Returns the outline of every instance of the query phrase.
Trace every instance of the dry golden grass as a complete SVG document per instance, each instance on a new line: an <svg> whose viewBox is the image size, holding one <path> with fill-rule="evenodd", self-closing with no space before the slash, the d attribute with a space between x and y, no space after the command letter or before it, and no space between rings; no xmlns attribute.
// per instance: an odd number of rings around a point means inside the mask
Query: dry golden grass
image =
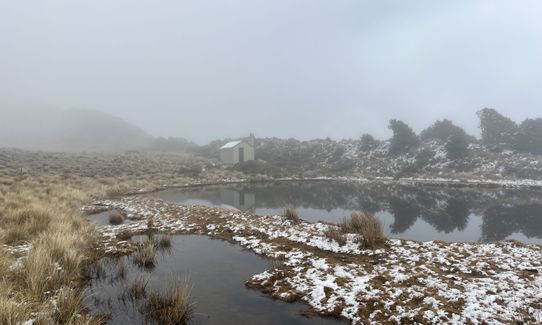
<svg viewBox="0 0 542 325"><path fill-rule="evenodd" d="M386 238L383 232L381 221L376 217L373 214L360 212L353 212L350 218L346 218L339 225L340 232L344 234L350 233L357 234L357 240L364 248L375 248L383 246L386 242Z"/></svg>
<svg viewBox="0 0 542 325"><path fill-rule="evenodd" d="M134 263L141 267L150 268L154 267L155 263L155 244L153 240L146 240L138 249L134 257Z"/></svg>
<svg viewBox="0 0 542 325"><path fill-rule="evenodd" d="M176 281L175 284L164 291L158 291L150 293L145 304L144 312L148 319L160 324L169 325L179 325L188 324L193 315L193 306L190 300L190 290L185 282L180 281Z"/></svg>
<svg viewBox="0 0 542 325"><path fill-rule="evenodd" d="M345 234L340 231L340 229L338 229L334 226L330 226L324 233L325 236L331 240L335 241L341 246L346 244L346 238Z"/></svg>
<svg viewBox="0 0 542 325"><path fill-rule="evenodd" d="M11 286L4 281L0 283L0 324L11 325L17 325L28 319L30 316L30 310L31 312L30 304L21 297L13 292Z"/></svg>
<svg viewBox="0 0 542 325"><path fill-rule="evenodd" d="M296 224L300 222L300 219L298 215L297 211L293 205L288 205L285 209L283 215L286 219L290 220L292 223Z"/></svg>
<svg viewBox="0 0 542 325"><path fill-rule="evenodd" d="M32 318L36 324L68 323L73 324L101 324L100 318L85 316L81 304L81 294L88 270L93 273L96 269L90 266L100 255L96 242L99 238L94 227L86 222L80 209L93 200L121 194L143 188L152 188L165 184L183 184L187 182L187 178L177 173L179 164L189 158L175 155L151 155L139 154L112 155L43 153L0 149L0 233L0 324L19 324ZM19 268L11 268L17 257L9 253L3 245L12 245L31 244L31 249ZM224 177L224 171L208 168L202 177L210 180ZM60 302L56 308L52 303L55 292Z"/></svg>

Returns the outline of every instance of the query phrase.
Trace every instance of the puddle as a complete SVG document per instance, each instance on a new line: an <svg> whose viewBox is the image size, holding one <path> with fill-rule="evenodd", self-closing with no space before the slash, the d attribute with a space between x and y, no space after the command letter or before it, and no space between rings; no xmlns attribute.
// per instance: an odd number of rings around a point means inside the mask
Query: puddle
<svg viewBox="0 0 542 325"><path fill-rule="evenodd" d="M110 324L145 324L145 319L138 309L138 302L122 299L123 288L140 276L149 277L147 290L164 290L176 279L187 279L192 286L191 296L195 304L193 324L343 324L347 323L329 318L302 316L302 312L307 310L309 306L299 303L289 303L273 300L259 291L246 288L244 282L253 275L260 273L269 268L271 262L224 241L210 239L206 236L186 235L176 235L171 237L171 248L169 252L156 252L156 266L151 270L142 269L133 263L133 256L125 256L118 258L105 258L99 263L107 276L92 280L87 290L86 306L93 313L111 314ZM126 272L124 278L116 278L119 263L124 263ZM133 240L142 241L146 236L134 236Z"/></svg>

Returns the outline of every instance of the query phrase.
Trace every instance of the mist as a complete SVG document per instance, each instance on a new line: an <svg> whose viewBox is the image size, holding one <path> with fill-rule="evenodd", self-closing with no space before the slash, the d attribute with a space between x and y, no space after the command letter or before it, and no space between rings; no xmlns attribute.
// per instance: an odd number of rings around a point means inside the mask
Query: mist
<svg viewBox="0 0 542 325"><path fill-rule="evenodd" d="M446 2L424 1L409 2L399 1L199 1L188 2L168 1L42 1L38 2L2 1L0 5L0 92L1 128L7 129L7 111L43 111L73 109L97 110L123 119L153 136L185 137L202 144L218 138L233 138L255 133L257 137L334 138L357 138L363 133L370 133L379 138L389 138L388 119L395 118L403 120L419 132L437 119L449 118L475 136L480 135L475 111L491 106L516 121L539 115L542 99L539 89L542 79L542 24L539 19L542 3L535 1L462 1ZM10 124L11 131L31 120L39 124L39 114L27 113L24 121Z"/></svg>

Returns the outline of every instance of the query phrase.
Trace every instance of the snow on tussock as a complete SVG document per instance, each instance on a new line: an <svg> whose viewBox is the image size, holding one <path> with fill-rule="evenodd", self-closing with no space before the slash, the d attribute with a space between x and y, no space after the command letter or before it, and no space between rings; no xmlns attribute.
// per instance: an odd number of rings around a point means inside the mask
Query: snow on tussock
<svg viewBox="0 0 542 325"><path fill-rule="evenodd" d="M332 226L321 223L306 223L294 224L280 216L261 216L219 208L179 205L156 200L132 197L116 201L99 202L101 207L121 209L128 217L130 222L120 225L103 227L103 233L107 241L107 250L112 253L126 249L128 242L116 241L116 235L123 231L141 232L147 230L147 220L152 217L154 227L161 231L176 233L198 233L229 239L259 254L282 261L270 269L249 279L248 286L260 288L276 298L288 301L300 299L306 302L316 311L349 319L353 323L394 323L407 322L430 323L506 323L517 322L542 323L542 247L511 242L483 244L428 242L388 240L386 247L375 250L364 249L354 242L354 236L348 236L346 244L342 246L326 238L323 232Z"/></svg>

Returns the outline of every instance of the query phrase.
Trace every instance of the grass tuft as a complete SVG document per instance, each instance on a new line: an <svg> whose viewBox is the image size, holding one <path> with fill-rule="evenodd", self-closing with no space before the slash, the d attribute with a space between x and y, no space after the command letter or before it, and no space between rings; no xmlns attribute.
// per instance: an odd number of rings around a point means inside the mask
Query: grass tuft
<svg viewBox="0 0 542 325"><path fill-rule="evenodd" d="M145 314L148 319L160 324L173 325L173 324L178 325L188 324L193 315L193 305L190 300L190 289L187 287L186 282L176 281L174 285L170 287L163 292L151 292L148 297L144 307Z"/></svg>
<svg viewBox="0 0 542 325"><path fill-rule="evenodd" d="M77 292L71 288L62 288L59 292L57 299L57 307L53 313L53 318L56 324L73 324L84 312L82 305L82 299L81 294Z"/></svg>
<svg viewBox="0 0 542 325"><path fill-rule="evenodd" d="M299 223L301 221L297 212L294 206L293 205L289 205L285 208L283 216L290 221L295 224Z"/></svg>
<svg viewBox="0 0 542 325"><path fill-rule="evenodd" d="M155 265L155 246L154 241L150 240L146 240L138 249L134 257L134 263L140 267L149 268L153 268Z"/></svg>
<svg viewBox="0 0 542 325"><path fill-rule="evenodd" d="M327 230L323 233L328 239L336 241L340 246L342 246L346 244L346 237L344 233L342 233L340 229L339 229L335 226L329 226Z"/></svg>
<svg viewBox="0 0 542 325"><path fill-rule="evenodd" d="M121 212L117 210L111 210L113 211L109 212L109 223L112 225L118 225L123 223L124 219L124 218Z"/></svg>
<svg viewBox="0 0 542 325"><path fill-rule="evenodd" d="M352 233L358 235L356 241L366 248L372 249L384 246L386 242L386 238L383 232L381 222L374 214L358 212L354 212L349 219L345 218L339 225L340 232L343 234Z"/></svg>
<svg viewBox="0 0 542 325"><path fill-rule="evenodd" d="M128 297L133 300L136 300L141 299L146 297L146 290L149 280L148 276L147 278L146 278L142 276L137 276L125 289L124 295Z"/></svg>

